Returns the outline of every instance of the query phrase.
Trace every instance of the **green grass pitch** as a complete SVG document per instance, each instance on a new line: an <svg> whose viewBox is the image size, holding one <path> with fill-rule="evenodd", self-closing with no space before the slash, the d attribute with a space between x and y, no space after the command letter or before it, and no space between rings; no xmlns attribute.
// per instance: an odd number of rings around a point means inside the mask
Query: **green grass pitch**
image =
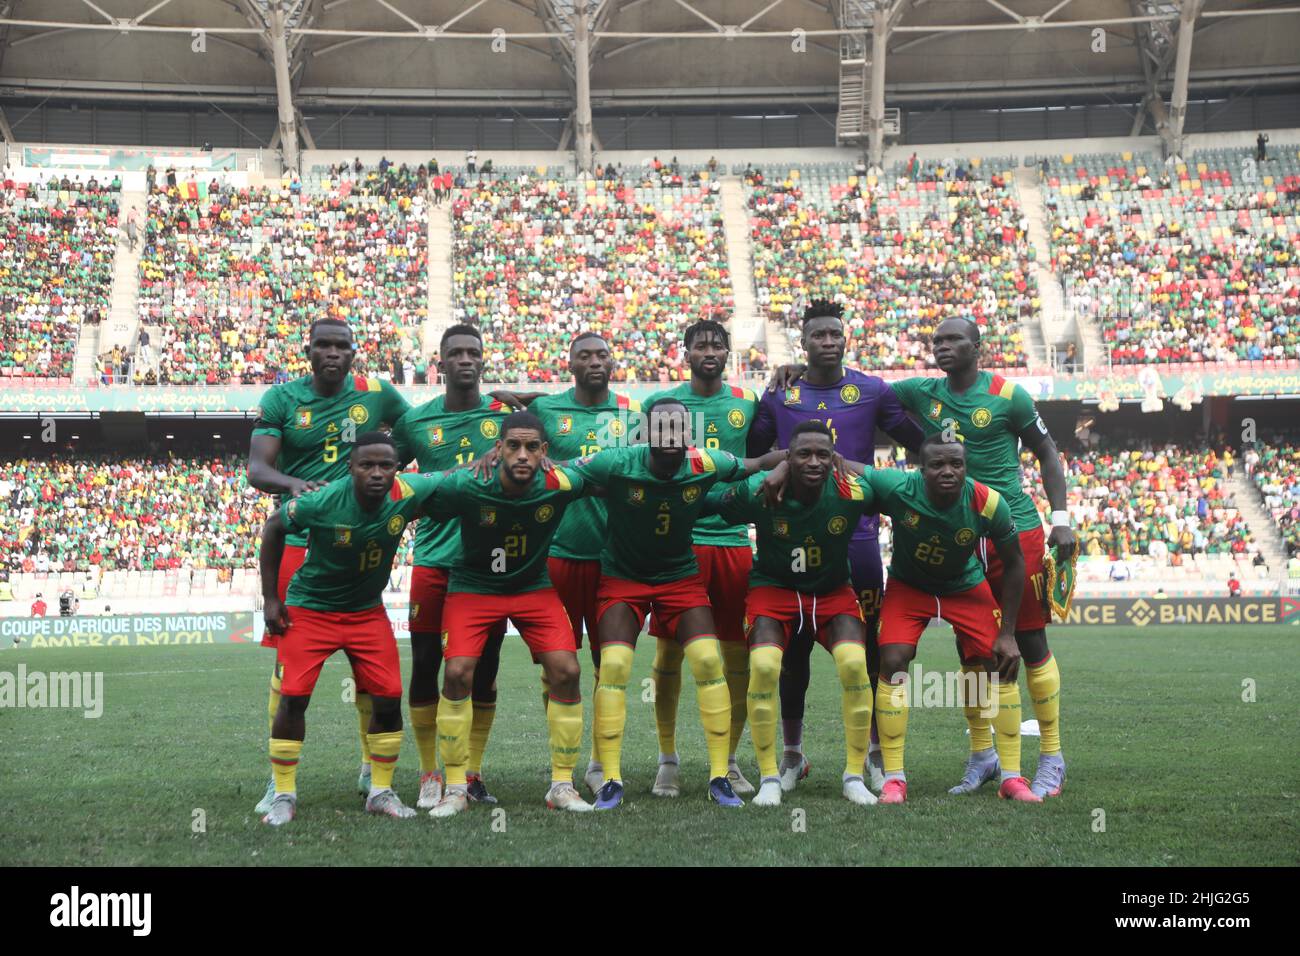
<svg viewBox="0 0 1300 956"><path fill-rule="evenodd" d="M484 772L505 813L496 819L482 806L453 821L369 819L355 790L358 749L353 706L341 702L346 666L338 655L326 667L313 702L300 776L299 818L282 831L270 832L251 811L268 778L264 713L271 652L251 646L11 650L0 656L0 670L104 671L105 711L98 721L67 710L0 709L0 865L287 865L610 864L675 865L848 864L1295 865L1300 862L1300 710L1295 627L1055 628L1052 641L1063 673L1063 742L1070 770L1064 795L1039 807L998 801L991 786L966 799L945 794L960 772L967 746L960 709L912 709L908 741L909 803L903 807L854 808L840 797L842 750L837 684L828 654L816 650L806 743L814 773L779 809L724 811L707 803L703 739L688 681L678 723L685 795L673 801L649 795L657 751L652 706L631 690L624 764L630 795L623 809L609 814L561 815L543 808L548 750L537 673L518 639L509 639L500 676L500 702ZM927 670L954 666L954 648L947 628L928 631L918 659ZM409 730L398 770L398 792L413 803L418 763ZM632 687L649 675L653 642L641 640ZM757 780L748 734L741 746L742 767ZM1025 739L1024 767L1032 776L1038 739ZM1246 679L1255 681L1256 702L1242 701ZM194 833L195 810L202 810L207 832ZM402 644L404 673L409 669L409 645Z"/></svg>

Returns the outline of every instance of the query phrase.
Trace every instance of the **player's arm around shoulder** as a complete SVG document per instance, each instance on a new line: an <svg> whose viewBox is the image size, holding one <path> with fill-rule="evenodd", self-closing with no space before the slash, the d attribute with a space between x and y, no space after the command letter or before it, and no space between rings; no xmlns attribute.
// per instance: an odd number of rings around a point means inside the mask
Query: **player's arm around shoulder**
<svg viewBox="0 0 1300 956"><path fill-rule="evenodd" d="M736 460L740 463L740 470L736 472L730 477L723 477L723 481L735 481L749 477L761 471L771 471L786 461L788 457L788 451L784 449L774 449L759 456Z"/></svg>
<svg viewBox="0 0 1300 956"><path fill-rule="evenodd" d="M763 475L752 475L747 480L713 487L705 497L702 516L719 516L728 524L747 524L752 521L755 502L760 500L758 490L763 481Z"/></svg>

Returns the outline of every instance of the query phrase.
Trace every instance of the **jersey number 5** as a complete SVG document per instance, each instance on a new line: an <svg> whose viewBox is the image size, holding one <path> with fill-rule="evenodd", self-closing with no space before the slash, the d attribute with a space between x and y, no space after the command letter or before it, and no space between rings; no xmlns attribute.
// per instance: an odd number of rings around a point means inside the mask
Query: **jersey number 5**
<svg viewBox="0 0 1300 956"><path fill-rule="evenodd" d="M326 437L324 444L325 447L322 459L324 463L334 463L338 461L339 441L336 437Z"/></svg>

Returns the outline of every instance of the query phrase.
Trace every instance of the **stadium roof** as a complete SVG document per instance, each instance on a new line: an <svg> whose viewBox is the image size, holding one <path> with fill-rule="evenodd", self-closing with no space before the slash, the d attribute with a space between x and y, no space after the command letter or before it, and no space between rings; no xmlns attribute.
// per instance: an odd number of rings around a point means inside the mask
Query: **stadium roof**
<svg viewBox="0 0 1300 956"><path fill-rule="evenodd" d="M303 107L450 109L529 108L568 112L578 100L574 4L588 10L590 108L778 106L844 104L845 64L872 60L871 25L886 24L885 84L887 105L972 100L1044 100L1075 95L1143 97L1159 89L1160 110L1175 82L1180 16L1194 24L1186 73L1190 89L1300 85L1300 6L1274 0L638 0L0 0L0 99L66 99L259 105L274 108L291 99L300 122ZM283 58L285 90L277 89L276 51Z"/></svg>

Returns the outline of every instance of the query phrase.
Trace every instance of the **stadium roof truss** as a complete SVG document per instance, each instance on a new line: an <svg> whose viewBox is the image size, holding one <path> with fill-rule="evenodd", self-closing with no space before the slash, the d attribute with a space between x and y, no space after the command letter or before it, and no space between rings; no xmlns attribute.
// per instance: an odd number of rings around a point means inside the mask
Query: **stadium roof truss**
<svg viewBox="0 0 1300 956"><path fill-rule="evenodd" d="M836 104L839 141L864 144L876 160L892 127L884 102L1125 94L1142 98L1135 134L1149 116L1169 152L1180 152L1189 86L1294 85L1300 77L1300 5L1266 0L572 0L0 0L0 98L246 103L277 109L275 140L288 166L297 167L300 147L313 148L302 107L561 109L569 113L561 148L573 145L585 169L595 148L592 107ZM0 132L12 143L12 132L0 114Z"/></svg>

